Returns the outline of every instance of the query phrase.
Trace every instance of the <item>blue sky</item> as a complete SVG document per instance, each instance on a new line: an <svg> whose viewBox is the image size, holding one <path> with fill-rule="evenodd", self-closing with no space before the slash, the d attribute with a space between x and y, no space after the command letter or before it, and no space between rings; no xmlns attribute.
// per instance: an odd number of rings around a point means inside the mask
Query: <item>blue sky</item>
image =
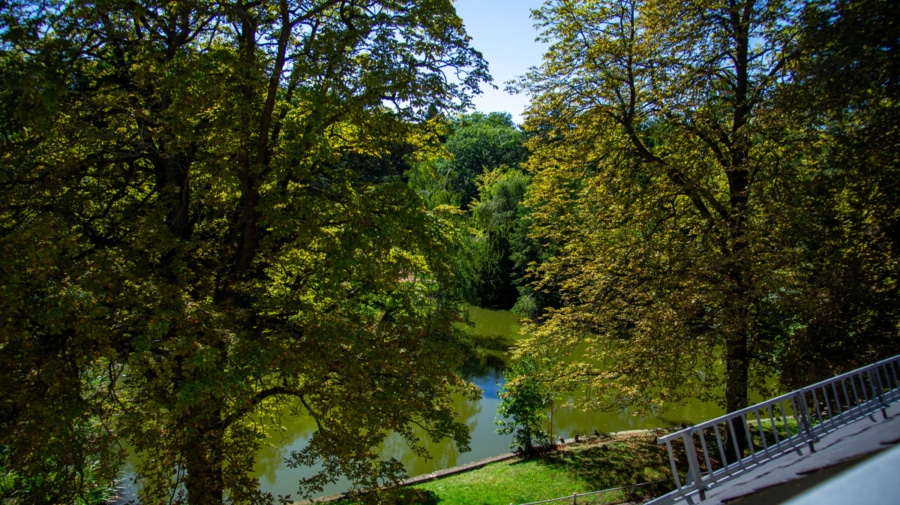
<svg viewBox="0 0 900 505"><path fill-rule="evenodd" d="M481 52L490 65L490 71L494 79L494 83L499 89L484 87L483 94L474 98L475 109L482 112L509 112L517 124L521 122L521 115L528 101L527 95L509 95L504 90L505 82L526 73L530 67L540 64L546 46L534 41L538 34L529 13L543 4L543 0L455 0L456 11L463 21L468 34L472 37L472 46Z"/></svg>

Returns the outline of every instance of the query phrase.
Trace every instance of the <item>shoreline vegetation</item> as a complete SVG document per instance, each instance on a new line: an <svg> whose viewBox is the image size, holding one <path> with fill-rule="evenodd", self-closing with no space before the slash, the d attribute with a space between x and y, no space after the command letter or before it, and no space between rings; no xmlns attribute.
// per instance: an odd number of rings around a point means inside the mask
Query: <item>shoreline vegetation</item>
<svg viewBox="0 0 900 505"><path fill-rule="evenodd" d="M669 492L674 488L666 446L657 444L658 437L677 431L682 428L655 428L642 430L632 430L566 439L564 443L547 447L532 457L522 456L518 453L508 453L476 462L408 479L396 490L399 502L426 505L490 505L527 504L536 502L565 503L577 493L578 504L597 505L645 502ZM299 502L295 505L310 505L318 503L333 503L337 505L353 505L368 503L366 495L351 496L343 494ZM686 468L686 454L681 446L673 445L677 468ZM761 427L767 441L774 442L773 425L767 420L762 420ZM795 434L799 428L793 417L788 415L786 427ZM753 446L761 450L763 441L754 435ZM748 425L757 425L755 421L749 420Z"/></svg>
<svg viewBox="0 0 900 505"><path fill-rule="evenodd" d="M579 493L578 503L604 504L643 500L669 492L671 472L665 446L656 445L656 438L673 430L657 428L609 433L566 440L565 444L554 445L533 457L522 457L515 453L508 453L476 462L407 479L401 487L400 494L405 496L408 491L421 497L417 503L449 505L478 503L484 505L504 505L570 497L575 493ZM363 497L351 497L341 494L296 503L300 505L331 503L338 505L353 505L365 502ZM584 497L580 495L608 489L612 491ZM632 490L631 485L641 485Z"/></svg>

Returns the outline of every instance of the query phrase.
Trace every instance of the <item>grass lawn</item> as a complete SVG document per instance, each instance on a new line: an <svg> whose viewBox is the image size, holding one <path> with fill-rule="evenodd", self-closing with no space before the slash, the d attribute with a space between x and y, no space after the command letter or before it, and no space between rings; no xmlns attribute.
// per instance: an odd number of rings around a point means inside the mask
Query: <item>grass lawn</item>
<svg viewBox="0 0 900 505"><path fill-rule="evenodd" d="M449 504L471 504L476 505L489 504L504 505L553 498L578 492L585 492L593 490L587 482L579 475L568 472L565 468L539 460L512 460L498 463L472 471L422 484L414 487L431 492L436 498L432 503Z"/></svg>
<svg viewBox="0 0 900 505"><path fill-rule="evenodd" d="M672 485L668 480L670 471L665 446L656 445L656 434L642 434L612 438L588 443L572 444L529 460L516 459L492 464L482 468L417 485L413 488L429 493L424 503L431 505L507 505L539 501L634 484L666 480L665 482L636 489L638 499L667 492ZM578 504L618 503L633 497L628 493L620 491L585 497L578 497Z"/></svg>
<svg viewBox="0 0 900 505"><path fill-rule="evenodd" d="M503 505L527 503L569 496L569 501L556 501L557 504L570 503L573 493L585 493L645 483L653 483L631 490L616 491L577 498L579 504L602 504L645 501L674 489L666 446L655 443L658 433L646 432L637 434L624 434L593 441L567 445L530 459L515 459L490 464L484 467L409 487L392 490L399 496L417 495L417 503L424 505ZM770 444L775 442L771 424L764 419L761 426ZM676 458L680 470L686 468L685 454L676 444ZM762 444L755 428L757 423L751 422L749 426L754 436L754 445L761 450ZM790 418L787 429L796 434L796 422ZM362 502L347 499L338 501L338 505L348 505ZM780 436L787 435L779 423ZM370 503L378 500L370 496Z"/></svg>
<svg viewBox="0 0 900 505"><path fill-rule="evenodd" d="M490 464L484 467L393 491L402 496L418 495L417 503L424 505L499 505L519 504L564 497L572 495L660 480L665 482L637 488L634 495L627 492L618 491L578 498L578 504L601 504L640 500L666 493L674 486L670 481L670 469L665 446L656 445L656 434L643 433L612 437L590 442L571 444L530 459L514 459ZM342 499L337 505L361 504L367 500ZM369 504L377 500L370 496ZM555 503L571 503L571 497L568 502L560 501Z"/></svg>

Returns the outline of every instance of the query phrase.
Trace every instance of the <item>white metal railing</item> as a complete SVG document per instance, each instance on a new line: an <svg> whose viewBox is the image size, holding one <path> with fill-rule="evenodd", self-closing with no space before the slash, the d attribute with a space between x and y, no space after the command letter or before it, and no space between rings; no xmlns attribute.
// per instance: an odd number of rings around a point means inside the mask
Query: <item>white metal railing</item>
<svg viewBox="0 0 900 505"><path fill-rule="evenodd" d="M693 503L695 498L705 499L705 491L725 479L754 467L788 452L799 451L805 445L814 453L818 437L881 409L887 419L886 407L900 398L900 355L890 358L697 425L658 438L657 443L666 444L676 490L647 503L655 505L669 504L681 500ZM684 451L687 468L677 463L673 446Z"/></svg>

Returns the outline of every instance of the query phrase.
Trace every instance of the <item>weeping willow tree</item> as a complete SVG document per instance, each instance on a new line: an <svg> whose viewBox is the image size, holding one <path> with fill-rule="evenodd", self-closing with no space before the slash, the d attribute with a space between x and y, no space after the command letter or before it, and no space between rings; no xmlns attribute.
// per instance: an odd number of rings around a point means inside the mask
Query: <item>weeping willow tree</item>
<svg viewBox="0 0 900 505"><path fill-rule="evenodd" d="M478 231L473 243L475 264L476 290L481 306L509 309L514 305L519 295L516 284L523 275L514 260L516 234L519 230L521 211L520 204L524 199L528 186L528 178L521 171L504 167L500 167L492 171L486 172L479 179L479 198L473 205L472 211L475 224Z"/></svg>

